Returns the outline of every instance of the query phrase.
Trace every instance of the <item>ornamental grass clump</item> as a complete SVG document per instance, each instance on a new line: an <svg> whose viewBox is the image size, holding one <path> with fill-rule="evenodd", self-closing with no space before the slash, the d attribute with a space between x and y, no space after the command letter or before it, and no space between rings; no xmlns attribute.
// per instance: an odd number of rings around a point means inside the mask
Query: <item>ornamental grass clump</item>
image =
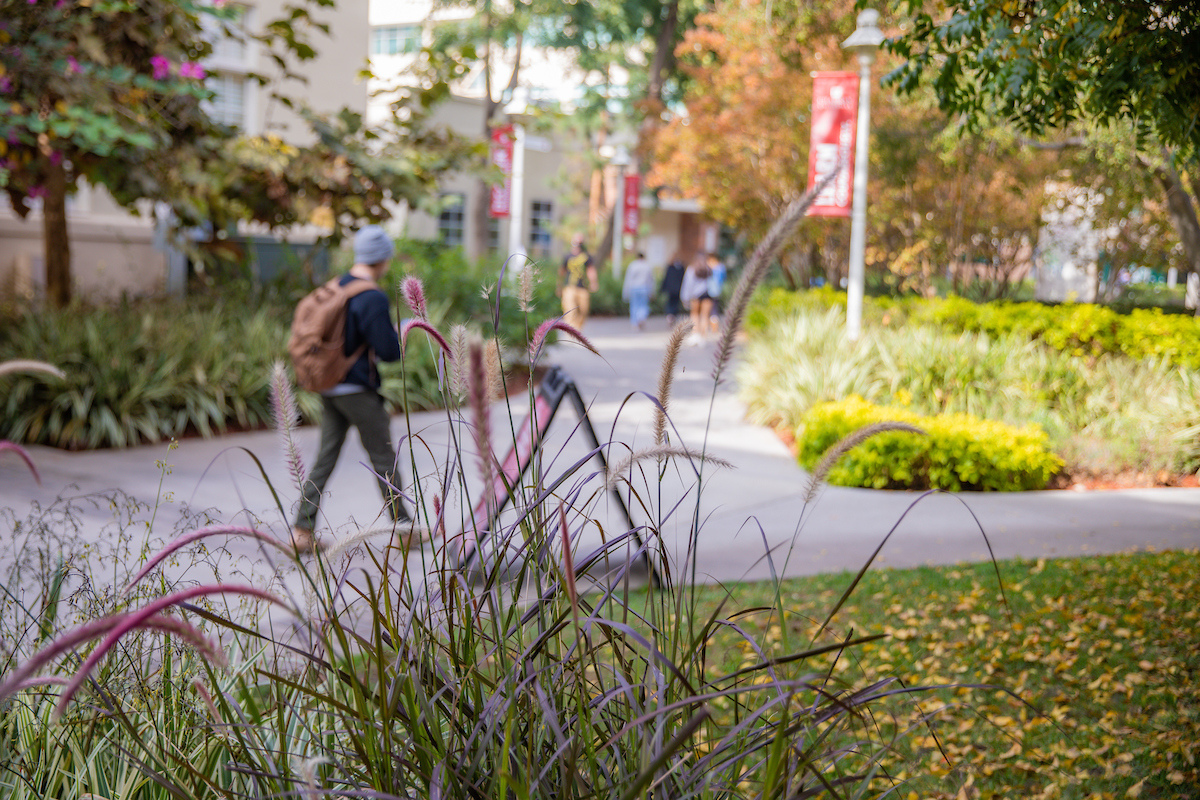
<svg viewBox="0 0 1200 800"><path fill-rule="evenodd" d="M81 702L116 701L93 676L124 636L178 620L200 670L187 678L210 750L219 753L225 773L154 772L154 780L176 797L544 798L744 797L877 796L895 792L899 780L882 764L893 742L877 717L917 688L884 676L856 683L834 668L879 635L834 634L829 626L845 596L819 626L787 616L780 593L772 607L748 609L700 605L694 580L696 546L702 525L698 500L708 469L730 466L708 453L704 442L685 442L666 414L672 376L666 374L646 408L663 411L652 449L607 440L578 458L537 451L527 472L516 469L502 451L525 444L512 397L497 408L487 402L487 349L478 336L459 331L448 353L433 339L428 344L441 376L451 446L433 476L413 474L407 498L426 546L368 530L310 558L284 554L276 536L262 526L214 526L177 538L139 568L123 588L136 601L112 616L61 635L5 677L0 693L17 701L29 697L25 681L44 674L68 680L67 692L42 688L69 712ZM261 598L292 616L288 625L192 605L193 597L252 589L203 585L184 590L168 587L161 565L203 539L233 535L262 544L293 590ZM567 345L595 348L575 330L557 320L537 327L527 348L533 369L545 355L544 337L555 329ZM601 506L617 488L641 520L630 527L612 527ZM669 553L661 533L679 518L690 534L685 554ZM771 636L755 639L741 625L749 614L765 619ZM683 482L682 500L662 500L668 476ZM410 426L401 448L430 447ZM730 359L727 347L717 353L714 383ZM591 465L601 452L614 463L607 472ZM163 584L162 598L143 598L139 591ZM808 197L780 225L795 225ZM755 253L766 264L775 254L769 246ZM464 403L448 385L456 372Z"/></svg>

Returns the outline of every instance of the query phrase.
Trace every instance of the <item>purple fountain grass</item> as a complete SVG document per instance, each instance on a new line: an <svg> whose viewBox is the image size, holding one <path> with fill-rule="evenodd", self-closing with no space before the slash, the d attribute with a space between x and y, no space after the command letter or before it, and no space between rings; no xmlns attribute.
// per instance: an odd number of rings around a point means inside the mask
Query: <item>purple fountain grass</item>
<svg viewBox="0 0 1200 800"><path fill-rule="evenodd" d="M415 328L422 330L432 337L442 349L450 360L454 360L455 355L450 345L442 335L433 325L422 319L409 319L405 324L401 332L401 351L405 351L408 337L410 332Z"/></svg>
<svg viewBox="0 0 1200 800"><path fill-rule="evenodd" d="M213 536L222 535L252 538L278 549L290 557L294 556L295 550L269 534L244 526L219 525L204 528L181 535L170 542L147 562L122 590L121 595L128 594L140 580L148 574L160 563L174 552L197 541Z"/></svg>
<svg viewBox="0 0 1200 800"><path fill-rule="evenodd" d="M568 523L564 502L560 501L559 510L560 528L563 545L565 582L574 617L578 623L578 597L574 564Z"/></svg>
<svg viewBox="0 0 1200 800"><path fill-rule="evenodd" d="M813 188L787 206L782 214L770 228L748 260L727 307L714 355L713 379L719 382L722 374L732 355L734 341L741 328L749 302L755 289L765 277L776 255L786 240L794 231L821 191L837 177L843 167L839 166Z"/></svg>
<svg viewBox="0 0 1200 800"><path fill-rule="evenodd" d="M481 474L485 487L492 486L492 457L490 439L490 418L488 404L488 382L484 348L482 340L474 337L468 345L468 365L466 378L468 403L474 418L474 432Z"/></svg>
<svg viewBox="0 0 1200 800"><path fill-rule="evenodd" d="M14 359L0 362L0 376L18 373L38 372L50 375L61 379L65 378L65 374L55 366L46 362L27 359Z"/></svg>
<svg viewBox="0 0 1200 800"><path fill-rule="evenodd" d="M414 276L408 275L401 282L401 295L417 319L428 322L426 298L421 280Z"/></svg>
<svg viewBox="0 0 1200 800"><path fill-rule="evenodd" d="M567 323L561 317L545 320L536 330L529 347L531 365L537 361L543 349L546 338L551 331L557 330L569 335L593 353L599 355L599 351L594 346L579 330Z"/></svg>
<svg viewBox="0 0 1200 800"><path fill-rule="evenodd" d="M194 587L176 592L158 599L139 609L117 616L104 639L89 655L61 695L55 710L55 718L61 717L70 701L84 684L92 671L124 635L132 631L147 628L158 628L158 623L149 622L166 609L195 598L212 595L242 595L273 603L291 609L284 601L264 590L250 586L211 585ZM102 632L89 638L97 638ZM0 688L0 697L4 696Z"/></svg>
<svg viewBox="0 0 1200 800"><path fill-rule="evenodd" d="M671 388L673 384L674 374L677 361L685 337L693 329L690 321L685 320L677 324L672 331L665 351L664 358L660 371L658 387L658 397L659 405L655 412L654 433L655 445L662 445L665 439Z"/></svg>
<svg viewBox="0 0 1200 800"><path fill-rule="evenodd" d="M40 476L35 465L27 451L21 446L9 441L0 441L0 452L9 451L16 453L25 463L31 472L38 485L41 485L41 481Z"/></svg>
<svg viewBox="0 0 1200 800"><path fill-rule="evenodd" d="M299 413L292 385L282 361L275 361L272 367L272 378L270 391L271 407L276 429L281 438L288 469L298 489L303 493L307 477L307 472L299 448L296 443L294 434Z"/></svg>
<svg viewBox="0 0 1200 800"><path fill-rule="evenodd" d="M456 324L451 327L451 359L453 363L450 373L450 390L457 398L465 395L467 386L466 371L469 359L467 353L469 334L467 327L461 324Z"/></svg>
<svg viewBox="0 0 1200 800"><path fill-rule="evenodd" d="M202 586L189 589L164 597L134 612L125 612L89 622L63 633L12 671L0 685L0 701L12 694L21 683L32 678L37 672L63 654L87 642L107 634L111 635L119 629L124 633L131 629L125 626L131 619L134 626L170 632L181 631L184 638L200 643L202 650L215 649L203 634L180 620L163 616L160 612L173 605L200 596L225 593L246 594L285 606L283 601L262 590L251 587Z"/></svg>
<svg viewBox="0 0 1200 800"><path fill-rule="evenodd" d="M12 688L12 693L16 693L27 689L36 688L42 686L65 686L69 682L66 678L59 676L39 676L21 682Z"/></svg>

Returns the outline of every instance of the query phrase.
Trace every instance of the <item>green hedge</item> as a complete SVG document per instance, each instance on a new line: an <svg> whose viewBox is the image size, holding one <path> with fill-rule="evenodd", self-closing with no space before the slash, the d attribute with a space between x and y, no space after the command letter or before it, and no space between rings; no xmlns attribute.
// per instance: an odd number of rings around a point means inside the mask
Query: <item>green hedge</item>
<svg viewBox="0 0 1200 800"><path fill-rule="evenodd" d="M881 489L941 489L953 491L1018 491L1042 489L1065 464L1061 458L1046 449L1047 435L1036 425L1022 428L980 419L967 414L954 414L926 417L901 409L876 406L854 396L843 400L814 406L803 419L803 430L798 440L800 465L811 472L827 450L849 434L871 424L888 421L905 422L922 428L928 435L892 431L876 435L849 451L830 471L826 479L830 484Z"/></svg>
<svg viewBox="0 0 1200 800"><path fill-rule="evenodd" d="M1160 309L1134 309L1126 315L1095 304L1048 305L1034 302L977 304L963 298L954 296L945 298L867 298L864 303L864 316L868 321L894 325L909 321L932 324L956 332L980 332L995 336L1017 334L1074 355L1094 357L1119 353L1135 359L1158 359L1190 369L1200 369L1200 322L1195 317L1165 313ZM771 316L846 304L846 294L825 288L803 292L775 289L759 298L748 316L748 328L763 329Z"/></svg>
<svg viewBox="0 0 1200 800"><path fill-rule="evenodd" d="M203 302L147 302L113 308L73 308L62 312L40 311L0 322L0 360L34 357L57 365L67 376L61 381L38 375L13 375L0 378L0 439L78 449L126 446L194 433L206 436L231 428L257 428L272 425L269 381L274 360L287 360L286 346L293 309L289 302L264 303L259 306ZM406 395L413 409L432 407L437 401L435 367L428 347L414 336L403 372L398 365L382 365L383 394L395 410ZM319 412L319 397L303 391L298 399L302 410L311 421Z"/></svg>

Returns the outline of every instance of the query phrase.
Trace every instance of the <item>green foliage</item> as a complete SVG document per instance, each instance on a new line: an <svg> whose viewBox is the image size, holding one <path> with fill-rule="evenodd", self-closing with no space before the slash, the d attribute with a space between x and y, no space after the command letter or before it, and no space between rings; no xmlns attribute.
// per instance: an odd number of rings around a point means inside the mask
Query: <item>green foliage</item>
<svg viewBox="0 0 1200 800"><path fill-rule="evenodd" d="M1192 470L1198 465L1196 427L1200 425L1200 372L1154 360L1138 361L1122 357L1080 357L1050 348L1023 335L964 331L918 321L918 313L931 307L966 310L979 308L960 300L943 306L921 301L874 299L864 307L864 336L857 344L846 341L843 311L825 306L840 296L828 290L797 294L777 291L760 298L752 315L753 329L738 374L740 392L754 421L798 430L812 406L856 394L878 404L903 406L921 414L963 413L1016 425L1038 424L1048 432L1052 448L1075 470L1098 472Z"/></svg>
<svg viewBox="0 0 1200 800"><path fill-rule="evenodd" d="M260 302L243 304L199 301L189 303L153 302L110 308L70 308L63 312L43 311L6 322L0 329L0 360L37 352L60 367L66 375L62 381L18 375L0 378L4 412L0 438L72 449L128 446L196 433L207 437L230 428L258 428L272 425L269 383L271 363L286 358L286 346L294 305L289 302ZM416 409L430 407L436 395L437 377L432 354L419 333L412 338L403 364L381 364L382 393L393 410L400 408L407 380L407 397ZM299 404L309 419L316 419L320 408L318 396L303 392Z"/></svg>
<svg viewBox="0 0 1200 800"><path fill-rule="evenodd" d="M892 41L891 50L909 61L883 79L903 92L911 92L930 76L943 112L964 116L968 124L977 127L998 115L1035 134L1087 118L1103 123L1122 118L1135 122L1140 145L1152 131L1162 143L1196 152L1200 147L1200 132L1194 113L1200 98L1200 63L1195 58L1195 32L1200 24L1200 4L1192 0L1170 3L1131 3L1120 0L1046 0L1032 4L998 0L947 3L936 12L921 0L905 0L901 5L909 17L904 33Z"/></svg>
<svg viewBox="0 0 1200 800"><path fill-rule="evenodd" d="M831 469L826 479L830 484L881 489L940 489L950 491L1022 491L1043 489L1065 462L1046 449L1047 434L1035 425L1019 428L962 414L925 417L902 409L874 406L855 395L841 401L817 405L804 418L798 444L800 464L811 472L825 452L858 429L880 422L905 422L924 429L926 436L905 432L883 432L850 449Z"/></svg>
<svg viewBox="0 0 1200 800"><path fill-rule="evenodd" d="M473 261L459 247L447 247L436 242L402 238L397 243L397 261L393 273L400 269L421 279L431 306L443 308L450 322L466 324L488 337L497 335L506 346L524 350L533 331L542 320L560 313L554 293L554 267L543 262L526 262L533 275L530 315L526 316L519 308L520 278L516 260L505 262L497 256ZM499 326L497 331L497 286L502 267L505 274L499 294ZM409 313L402 307L401 317Z"/></svg>
<svg viewBox="0 0 1200 800"><path fill-rule="evenodd" d="M1200 369L1200 320L1186 315L1165 313L1162 308L1133 309L1124 314L1096 304L1047 305L1035 302L977 304L960 297L951 296L944 298L867 298L864 302L864 317L895 325L904 321L936 325L952 332L979 332L994 336L1018 335L1073 355L1094 357L1120 355L1139 360L1151 359L1192 370ZM762 297L748 316L748 327L760 330L772 315L846 304L845 294L828 288L800 293L777 289Z"/></svg>

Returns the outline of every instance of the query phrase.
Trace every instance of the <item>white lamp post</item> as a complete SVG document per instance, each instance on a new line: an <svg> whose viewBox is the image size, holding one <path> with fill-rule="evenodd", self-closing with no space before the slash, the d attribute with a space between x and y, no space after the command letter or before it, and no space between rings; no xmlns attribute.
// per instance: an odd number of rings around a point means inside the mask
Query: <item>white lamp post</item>
<svg viewBox="0 0 1200 800"><path fill-rule="evenodd" d="M860 86L859 91L853 193L847 315L847 335L852 342L860 336L865 279L864 275L870 110L871 67L875 59L877 49L885 39L877 25L879 13L868 8L858 15L856 30L841 46L857 54L860 67Z"/></svg>
<svg viewBox="0 0 1200 800"><path fill-rule="evenodd" d="M527 115L526 93L523 87L519 87L514 90L512 99L503 110L513 125L513 158L511 179L509 249L510 256L524 256L526 252L523 237L525 203L523 198L524 166L526 143L526 135L523 122ZM524 266L524 260L517 257L512 265L518 270Z"/></svg>
<svg viewBox="0 0 1200 800"><path fill-rule="evenodd" d="M616 191L613 221L612 260L612 268L614 276L621 278L623 269L622 260L624 221L624 213L625 171L630 162L626 147L618 146L610 163L616 170Z"/></svg>

